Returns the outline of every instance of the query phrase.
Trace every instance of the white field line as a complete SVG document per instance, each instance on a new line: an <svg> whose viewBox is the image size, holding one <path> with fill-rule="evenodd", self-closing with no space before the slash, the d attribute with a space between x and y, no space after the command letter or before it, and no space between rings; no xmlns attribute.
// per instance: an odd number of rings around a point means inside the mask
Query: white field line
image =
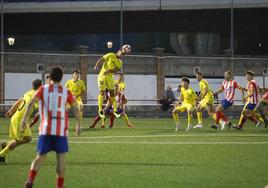
<svg viewBox="0 0 268 188"><path fill-rule="evenodd" d="M70 144L134 144L151 145L263 145L268 144L268 142L231 142L194 142L134 142L119 142L121 141L116 142L96 141L69 141Z"/></svg>
<svg viewBox="0 0 268 188"><path fill-rule="evenodd" d="M267 135L249 134L167 134L165 135L131 135L125 136L127 135L117 136L100 136L84 137L86 136L75 137L73 136L69 137L71 140L72 138L79 139L101 139L118 138L150 138L167 137L204 137L268 137L268 133Z"/></svg>

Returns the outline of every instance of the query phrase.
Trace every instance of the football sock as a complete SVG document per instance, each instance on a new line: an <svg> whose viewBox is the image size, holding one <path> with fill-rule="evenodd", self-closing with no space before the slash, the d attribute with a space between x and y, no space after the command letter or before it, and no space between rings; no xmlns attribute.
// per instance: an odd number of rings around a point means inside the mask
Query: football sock
<svg viewBox="0 0 268 188"><path fill-rule="evenodd" d="M173 118L176 124L176 125L180 124L179 116L178 113L173 113L172 116L173 114Z"/></svg>
<svg viewBox="0 0 268 188"><path fill-rule="evenodd" d="M29 180L32 184L33 183L37 174L37 171L33 169L30 169L29 173L28 174L28 182Z"/></svg>
<svg viewBox="0 0 268 188"><path fill-rule="evenodd" d="M99 112L102 111L103 100L103 96L99 94L98 97L98 110Z"/></svg>
<svg viewBox="0 0 268 188"><path fill-rule="evenodd" d="M197 112L197 114L198 124L201 125L203 124L202 113L203 112Z"/></svg>

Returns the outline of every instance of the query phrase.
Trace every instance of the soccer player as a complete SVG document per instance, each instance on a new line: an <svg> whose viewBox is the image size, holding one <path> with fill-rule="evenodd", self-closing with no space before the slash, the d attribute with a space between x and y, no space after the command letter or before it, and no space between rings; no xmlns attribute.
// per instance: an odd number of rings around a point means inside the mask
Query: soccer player
<svg viewBox="0 0 268 188"><path fill-rule="evenodd" d="M125 106L127 103L127 99L124 93L126 88L126 85L124 81L124 77L123 73L119 72L117 75L118 77L115 83L117 90L116 88L116 93L118 105L117 111L120 113L122 118L125 122L129 128L133 128L135 127L131 124L127 115L125 112Z"/></svg>
<svg viewBox="0 0 268 188"><path fill-rule="evenodd" d="M64 186L65 153L68 152L68 144L67 140L68 128L68 112L66 107L68 103L73 110L77 121L76 128L76 135L78 136L80 133L80 116L76 101L74 97L69 90L68 90L60 84L63 75L63 71L61 67L53 67L50 72L51 84L42 86L38 89L27 107L21 122L21 132L25 131L26 127L26 123L31 110L34 104L38 101L39 103L39 108L40 116L41 120L39 128L39 136L37 150L37 156L33 161L29 172L27 181L25 183L25 188L32 188L36 176L39 169L41 165L45 160L48 152L52 151L56 151L57 163L57 188L63 188Z"/></svg>
<svg viewBox="0 0 268 188"><path fill-rule="evenodd" d="M78 69L74 69L73 71L73 75L72 79L68 80L65 85L65 86L72 94L75 98L77 102L78 108L80 113L81 119L82 121L83 113L83 105L82 98L86 93L86 87L83 80L80 79L80 70Z"/></svg>
<svg viewBox="0 0 268 188"><path fill-rule="evenodd" d="M193 112L195 109L197 100L197 96L194 90L190 87L189 88L190 81L189 79L184 77L182 80L181 95L177 103L176 104L174 109L172 113L174 121L175 121L176 127L175 132L176 130L177 132L181 125L179 118L179 114L177 113L181 113L187 111L188 121L188 125L186 131L188 131L192 128L192 124ZM181 105L179 104L182 100L182 104Z"/></svg>
<svg viewBox="0 0 268 188"><path fill-rule="evenodd" d="M107 89L110 95L111 101L113 105L114 109L114 114L116 118L120 117L120 114L116 111L117 107L115 96L115 91L114 74L118 72L121 68L122 67L122 63L121 59L123 58L125 54L130 53L131 49L130 45L125 45L120 49L118 50L116 54L114 53L108 53L99 59L94 67L95 70L98 70L100 66L102 68L101 69L98 75L98 84L99 88L98 103L98 112L101 118L105 118L105 115L102 108L103 102L103 98L105 90Z"/></svg>
<svg viewBox="0 0 268 188"><path fill-rule="evenodd" d="M9 134L9 138L12 140L6 144L6 145L0 153L0 162L1 162L5 163L5 159L8 153L13 150L20 145L28 143L32 140L32 134L28 122L23 133L20 132L20 124L25 111L27 106L30 102L36 90L42 85L42 81L39 79L37 79L32 81L32 89L28 91L24 94L22 98L21 98L7 111L6 116L11 118ZM34 108L29 112L29 116L31 115L38 106L38 102L33 104Z"/></svg>
<svg viewBox="0 0 268 188"><path fill-rule="evenodd" d="M214 112L213 107L214 102L214 98L213 93L208 83L204 78L203 80L203 73L199 71L199 72L196 73L196 77L199 82L200 94L198 97L199 103L197 107L197 114L198 124L193 128L203 128L202 111L204 109L206 109L208 113L208 115L213 116Z"/></svg>
<svg viewBox="0 0 268 188"><path fill-rule="evenodd" d="M254 72L250 70L249 69L246 73L246 78L248 82L247 85L247 89L244 89L247 91L247 95L243 98L243 102L247 101L246 102L244 106L243 110L241 113L240 119L238 125L231 126L234 128L241 131L247 119L255 123L256 127L258 127L261 122L257 120L257 118L253 115L253 111L257 104L259 100L260 87L258 85L254 79Z"/></svg>
<svg viewBox="0 0 268 188"><path fill-rule="evenodd" d="M258 112L259 113L263 120L265 124L265 128L267 128L268 126L268 118L267 114L268 108L268 90L267 90L262 98L257 105L255 109L257 113Z"/></svg>
<svg viewBox="0 0 268 188"><path fill-rule="evenodd" d="M231 126L231 123L224 113L222 112L232 106L234 101L235 94L235 90L238 89L241 91L242 97L243 99L244 95L244 89L234 80L232 80L232 75L230 71L226 71L224 75L225 80L223 82L221 86L215 93L213 94L217 96L219 93L224 92L225 96L223 100L221 102L216 108L215 112L216 116L215 122L216 124L210 127L217 128L215 129L219 128L219 122L221 118L223 121L221 129L223 130L226 124L229 130Z"/></svg>

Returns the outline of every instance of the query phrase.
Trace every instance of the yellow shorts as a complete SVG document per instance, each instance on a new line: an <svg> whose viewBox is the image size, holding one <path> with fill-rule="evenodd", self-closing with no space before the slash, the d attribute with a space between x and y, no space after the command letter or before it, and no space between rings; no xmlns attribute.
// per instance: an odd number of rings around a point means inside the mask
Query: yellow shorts
<svg viewBox="0 0 268 188"><path fill-rule="evenodd" d="M184 103L179 106L174 109L178 111L180 112L183 112L188 111L193 112L195 109L195 105L186 103Z"/></svg>
<svg viewBox="0 0 268 188"><path fill-rule="evenodd" d="M210 97L206 97L200 101L199 105L201 108L205 108L209 105L213 105L214 103L214 98Z"/></svg>
<svg viewBox="0 0 268 188"><path fill-rule="evenodd" d="M31 130L28 123L26 127L27 128L25 128L23 133L20 132L20 126L21 120L15 118L11 118L11 121L9 133L9 138L11 139L22 140L24 136L25 137L31 137L32 135Z"/></svg>
<svg viewBox="0 0 268 188"><path fill-rule="evenodd" d="M100 91L105 91L106 89L109 90L113 90L115 89L115 85L113 76L109 76L99 75L98 78L98 86Z"/></svg>

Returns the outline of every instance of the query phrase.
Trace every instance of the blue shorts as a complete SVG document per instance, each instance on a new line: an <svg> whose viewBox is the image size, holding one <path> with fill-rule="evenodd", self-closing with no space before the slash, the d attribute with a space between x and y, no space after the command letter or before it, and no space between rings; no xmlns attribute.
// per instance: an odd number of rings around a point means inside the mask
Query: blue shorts
<svg viewBox="0 0 268 188"><path fill-rule="evenodd" d="M67 139L67 137L60 136L48 135L40 135L39 138L37 148L37 152L40 154L45 154L51 151L55 151L57 153L65 153L69 151Z"/></svg>
<svg viewBox="0 0 268 188"><path fill-rule="evenodd" d="M221 103L225 110L226 109L227 109L233 105L234 104L226 99L223 99L221 102Z"/></svg>
<svg viewBox="0 0 268 188"><path fill-rule="evenodd" d="M245 108L253 111L256 106L256 104L248 103Z"/></svg>
<svg viewBox="0 0 268 188"><path fill-rule="evenodd" d="M106 115L111 114L109 113L113 113L113 108L111 107L106 111ZM124 111L120 108L117 108L117 113L120 114Z"/></svg>

